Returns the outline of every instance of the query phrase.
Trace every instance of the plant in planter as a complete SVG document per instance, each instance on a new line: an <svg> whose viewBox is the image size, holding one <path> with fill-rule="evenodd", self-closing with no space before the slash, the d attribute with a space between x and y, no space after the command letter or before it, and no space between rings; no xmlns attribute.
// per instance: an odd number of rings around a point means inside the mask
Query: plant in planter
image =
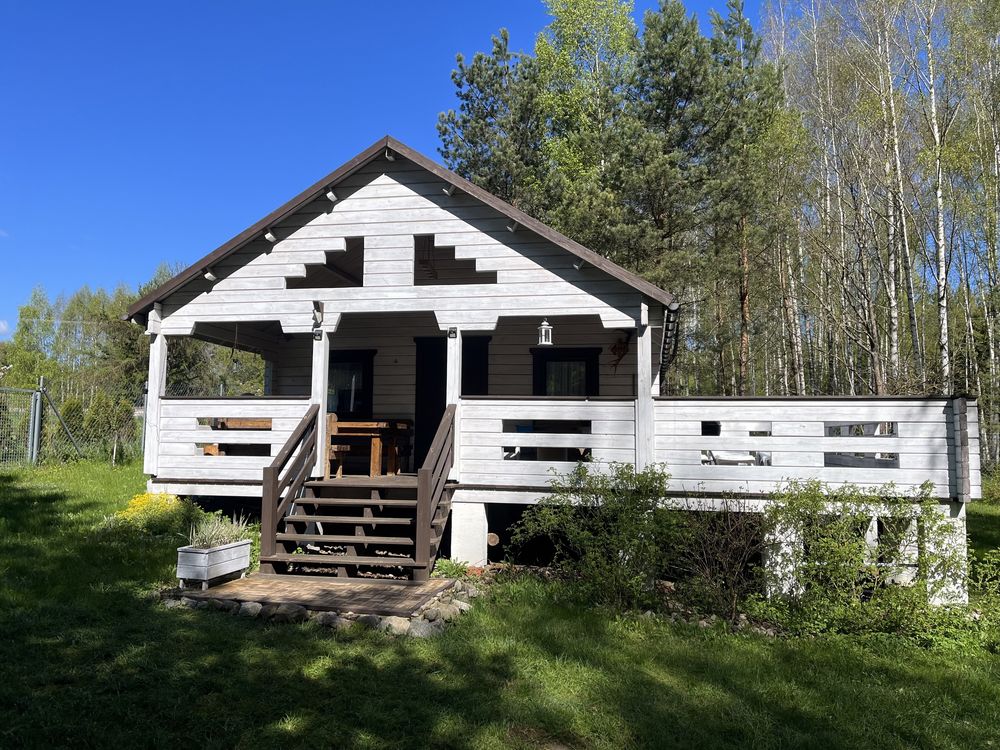
<svg viewBox="0 0 1000 750"><path fill-rule="evenodd" d="M231 520L220 515L210 515L191 526L188 536L189 544L178 548L177 576L183 589L187 582L200 581L203 589L207 589L212 580L238 572L244 575L250 564L252 540L248 520L242 517Z"/></svg>

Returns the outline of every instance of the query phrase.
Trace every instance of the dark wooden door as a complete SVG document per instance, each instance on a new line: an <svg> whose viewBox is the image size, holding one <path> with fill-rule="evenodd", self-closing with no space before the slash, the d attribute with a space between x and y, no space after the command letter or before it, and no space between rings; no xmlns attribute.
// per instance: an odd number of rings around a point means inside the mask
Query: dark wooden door
<svg viewBox="0 0 1000 750"><path fill-rule="evenodd" d="M439 337L415 337L416 352L415 361L416 368L414 426L414 469L419 468L422 464L444 412L446 399L447 340L444 335ZM489 336L469 336L462 339L462 395L488 395L488 364Z"/></svg>
<svg viewBox="0 0 1000 750"><path fill-rule="evenodd" d="M414 426L414 469L419 468L422 464L444 412L446 396L446 337L416 337L415 341L416 349L415 364L416 368Z"/></svg>

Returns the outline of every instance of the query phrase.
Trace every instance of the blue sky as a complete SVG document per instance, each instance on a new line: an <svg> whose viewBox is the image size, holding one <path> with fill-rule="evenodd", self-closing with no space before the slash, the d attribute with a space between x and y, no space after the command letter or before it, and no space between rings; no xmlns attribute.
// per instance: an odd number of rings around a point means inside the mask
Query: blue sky
<svg viewBox="0 0 1000 750"><path fill-rule="evenodd" d="M548 20L541 0L433 2L217 2L183 3L40 2L0 0L0 268L0 340L14 332L18 307L38 284L51 293L69 293L83 285L111 287L121 282L133 287L149 278L161 262L189 265L386 133L437 159L437 113L454 105L451 76L456 54L488 49L490 36L503 26L510 30L512 48L528 50ZM724 11L724 0L696 0L687 5L704 18L711 6ZM656 1L636 0L637 18ZM748 13L754 18L757 2L748 0Z"/></svg>

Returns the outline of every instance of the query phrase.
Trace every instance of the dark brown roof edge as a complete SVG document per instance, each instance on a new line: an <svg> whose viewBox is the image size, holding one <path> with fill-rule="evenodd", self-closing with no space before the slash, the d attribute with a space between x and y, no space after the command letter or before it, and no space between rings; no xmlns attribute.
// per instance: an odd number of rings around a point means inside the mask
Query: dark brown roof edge
<svg viewBox="0 0 1000 750"><path fill-rule="evenodd" d="M393 138L386 135L347 162L260 220L131 305L126 312L126 318L133 318L146 312L156 303L204 273L208 268L262 235L269 227L284 220L377 157L387 148L474 197L531 231L658 302L669 305L675 301L672 295L571 239Z"/></svg>

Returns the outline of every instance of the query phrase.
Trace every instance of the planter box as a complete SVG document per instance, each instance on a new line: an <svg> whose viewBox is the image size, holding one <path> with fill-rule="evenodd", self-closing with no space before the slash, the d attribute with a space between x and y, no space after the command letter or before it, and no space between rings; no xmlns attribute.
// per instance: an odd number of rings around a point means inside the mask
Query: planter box
<svg viewBox="0 0 1000 750"><path fill-rule="evenodd" d="M182 589L187 581L201 581L203 590L207 588L210 580L246 570L250 563L251 540L243 540L212 548L199 548L191 546L178 547L177 575Z"/></svg>

